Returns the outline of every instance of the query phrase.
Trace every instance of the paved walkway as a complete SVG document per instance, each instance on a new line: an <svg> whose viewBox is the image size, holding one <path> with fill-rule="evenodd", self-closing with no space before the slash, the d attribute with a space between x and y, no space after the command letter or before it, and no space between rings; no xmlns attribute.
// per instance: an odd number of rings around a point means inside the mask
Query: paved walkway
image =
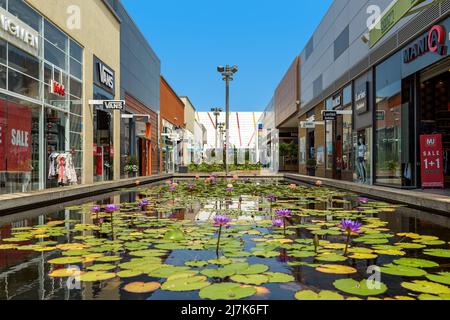
<svg viewBox="0 0 450 320"><path fill-rule="evenodd" d="M318 180L322 181L323 185L338 188L366 196L370 198L379 199L386 201L390 201L405 204L423 210L432 211L436 211L450 216L450 197L447 192L439 191L435 193L427 192L420 190L409 190L390 188L386 187L365 185L344 181L313 177L296 174L285 174L285 178L293 181L313 184Z"/></svg>
<svg viewBox="0 0 450 320"><path fill-rule="evenodd" d="M145 177L141 177L104 182L94 184L64 187L55 189L49 189L36 191L28 193L10 194L0 195L0 216L38 207L46 206L81 198L93 196L122 188L134 187L138 185L143 185L170 179L173 175L155 175L157 176Z"/></svg>

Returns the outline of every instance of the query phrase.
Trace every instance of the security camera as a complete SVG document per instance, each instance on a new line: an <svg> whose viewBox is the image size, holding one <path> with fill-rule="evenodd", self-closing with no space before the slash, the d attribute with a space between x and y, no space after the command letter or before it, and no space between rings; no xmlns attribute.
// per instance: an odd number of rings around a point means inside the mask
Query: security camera
<svg viewBox="0 0 450 320"><path fill-rule="evenodd" d="M368 33L364 33L361 38L361 39L364 43L368 43L370 40L370 34Z"/></svg>

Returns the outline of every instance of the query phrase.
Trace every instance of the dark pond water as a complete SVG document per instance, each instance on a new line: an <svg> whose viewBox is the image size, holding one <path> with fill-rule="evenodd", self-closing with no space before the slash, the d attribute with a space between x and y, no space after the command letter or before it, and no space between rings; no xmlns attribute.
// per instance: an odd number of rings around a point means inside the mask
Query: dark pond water
<svg viewBox="0 0 450 320"><path fill-rule="evenodd" d="M158 282L162 284L167 280L145 274L129 278L115 277L104 281L84 282L71 287L66 279L48 275L64 266L48 263L49 260L62 257L62 251L56 247L60 244L80 243L87 239L111 239L111 234L90 230L86 226L108 225L108 215L100 214L103 220L99 221L97 214L88 212L93 205L122 204L122 212L150 217L155 221L168 219L176 222L187 221L186 227L208 224L208 231L213 230L209 225L213 212L240 213L238 219L245 227L238 234L243 251L250 253L261 241L255 241L255 238L271 239L270 235L277 235L280 239L283 231L275 230L264 221L272 219L273 210L265 195L243 194L231 194L225 198L218 195L186 198L152 193L152 186L126 190L77 202L34 210L0 218L0 290L0 299L32 299L36 300L51 299L132 299L136 300L187 299L200 299L198 290L185 292L174 292L160 289L150 293L131 293L124 289L127 284L137 282ZM450 271L449 258L424 255L424 249L449 248L450 234L450 218L405 207L400 207L384 212L363 214L369 218L378 218L387 224L380 225L381 231L393 235L385 245L393 245L397 243L414 243L411 238L401 237L397 233L409 233L425 236L433 236L432 241L444 241L440 244L426 245L418 249L400 248L404 256L376 254L374 259L349 259L337 262L315 260L315 257L297 258L290 255L295 250L289 246L305 239L314 239L314 223L320 227L341 220L333 217L333 212L351 211L360 206L354 195L337 195L330 200L317 199L307 201L296 198L279 197L274 207L302 208L307 214L289 219L287 239L293 240L284 247L265 249L279 254L274 257L261 257L253 256L234 258L251 264L262 264L268 266L270 272L279 272L294 276L294 281L283 283L265 283L258 286L258 293L246 299L253 300L276 299L293 300L296 292L304 290L320 291L327 290L338 292L347 298L358 296L337 290L333 284L336 280L350 278L359 280L368 279L367 268L372 265L382 266L400 258L417 258L435 262L439 265L426 269L429 274ZM169 250L160 257L164 265L183 266L186 261L204 261L216 258L215 250L210 248L201 250L177 249ZM397 296L417 298L422 292L408 290L401 286L401 282L410 282L416 280L427 280L424 276L410 277L382 274L381 280L388 288L386 292L375 296L380 299ZM329 264L348 266L357 269L356 273L341 275L318 272L312 264L322 265ZM136 257L130 256L128 249L114 253L102 251L99 256L115 255L120 257L119 261L109 262L116 267L108 272L114 273L124 269L118 265ZM345 243L345 236L336 234L319 235L321 243ZM287 183L270 181L266 182L260 181L247 184L261 183L259 187L270 186L270 190L287 189ZM145 208L131 205L145 198L158 204ZM29 232L33 230L33 238L25 237L25 241L15 242L14 238L21 232ZM141 239L138 234L118 241L123 244ZM78 266L83 270L99 263L94 260ZM211 278L210 283L231 282L228 278L223 279ZM357 243L359 247L375 250L373 244ZM46 225L57 225L57 232L49 233ZM83 224L85 228L79 231L73 231L77 224ZM138 225L135 232L141 232L146 229ZM332 253L341 254L339 250L328 249ZM230 231L239 226L239 222L232 225ZM7 245L16 245L15 249L7 249ZM217 235L212 233L209 237L213 240ZM190 268L200 271L206 267ZM318 210L318 215L312 214L313 210ZM209 269L218 267L210 264ZM40 250L43 246L49 249Z"/></svg>

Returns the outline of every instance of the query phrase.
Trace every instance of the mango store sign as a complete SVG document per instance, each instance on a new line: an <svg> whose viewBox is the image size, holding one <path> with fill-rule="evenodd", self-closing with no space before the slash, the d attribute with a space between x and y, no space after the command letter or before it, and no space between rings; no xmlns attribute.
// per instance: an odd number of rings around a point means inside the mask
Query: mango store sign
<svg viewBox="0 0 450 320"><path fill-rule="evenodd" d="M4 9L0 7L0 37L24 50L33 55L36 56L39 54L39 33L35 30L10 13Z"/></svg>

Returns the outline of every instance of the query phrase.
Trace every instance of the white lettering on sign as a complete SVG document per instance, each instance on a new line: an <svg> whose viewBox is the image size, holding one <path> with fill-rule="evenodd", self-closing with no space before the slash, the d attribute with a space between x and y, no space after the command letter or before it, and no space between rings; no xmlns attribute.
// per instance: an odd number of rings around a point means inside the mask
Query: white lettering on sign
<svg viewBox="0 0 450 320"><path fill-rule="evenodd" d="M430 146L434 146L436 143L435 139L427 139L427 145Z"/></svg>
<svg viewBox="0 0 450 320"><path fill-rule="evenodd" d="M98 64L99 70L99 74L100 82L112 90L114 89L114 75L113 71L108 68L102 63L99 62Z"/></svg>
<svg viewBox="0 0 450 320"><path fill-rule="evenodd" d="M39 54L38 53L39 45L39 38L38 34L35 30L28 26L17 18L2 8L0 8L0 24L1 36L8 41L12 42L16 44L19 42L26 45L27 51L35 55Z"/></svg>
<svg viewBox="0 0 450 320"><path fill-rule="evenodd" d="M13 146L24 147L29 147L29 132L13 129L11 131L11 143Z"/></svg>

